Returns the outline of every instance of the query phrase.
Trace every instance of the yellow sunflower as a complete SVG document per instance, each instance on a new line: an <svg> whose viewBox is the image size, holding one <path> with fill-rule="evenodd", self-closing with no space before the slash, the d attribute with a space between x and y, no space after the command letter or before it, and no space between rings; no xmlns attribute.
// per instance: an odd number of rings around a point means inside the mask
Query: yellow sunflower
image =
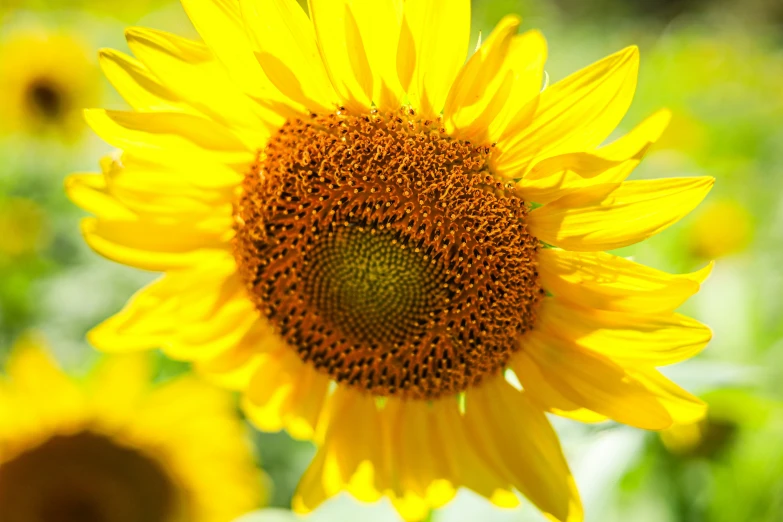
<svg viewBox="0 0 783 522"><path fill-rule="evenodd" d="M638 242L677 222L703 199L714 182L712 177L624 181L668 123L668 112L657 112L621 139L602 146L629 107L636 83L639 51L631 46L541 90L547 44L537 30L518 34L520 19L507 16L468 59L470 13L469 0L310 0L309 17L294 0L182 0L203 41L193 41L155 30L129 28L126 39L136 59L111 50L101 52L102 69L135 111L89 110L86 120L101 137L124 152L120 158L104 162L102 175L77 174L66 182L71 199L97 217L85 219L82 230L89 245L112 260L165 274L88 335L97 348L119 351L162 347L171 357L193 361L200 370L244 392L246 410L258 427L313 439L320 448L294 499L294 509L304 513L344 489L366 502L389 496L404 518L415 521L451 499L459 487L471 488L499 506L516 506L522 493L553 520L581 521L583 508L546 411L590 422L607 418L654 431L703 416L704 404L663 377L656 369L699 353L712 335L706 327L673 311L697 290L709 271L673 276L603 252Z"/></svg>
<svg viewBox="0 0 783 522"><path fill-rule="evenodd" d="M260 505L264 489L229 395L188 376L153 388L149 382L151 369L147 359L137 354L106 359L84 382L75 382L56 367L39 343L29 339L19 343L7 365L7 377L0 380L0 511L3 522L29 522L43 520L67 522L228 522Z"/></svg>
<svg viewBox="0 0 783 522"><path fill-rule="evenodd" d="M0 41L0 131L39 134L51 133L67 138L74 138L83 127L82 110L96 103L98 95L97 69L90 57L90 50L76 35L32 29L14 31Z"/></svg>

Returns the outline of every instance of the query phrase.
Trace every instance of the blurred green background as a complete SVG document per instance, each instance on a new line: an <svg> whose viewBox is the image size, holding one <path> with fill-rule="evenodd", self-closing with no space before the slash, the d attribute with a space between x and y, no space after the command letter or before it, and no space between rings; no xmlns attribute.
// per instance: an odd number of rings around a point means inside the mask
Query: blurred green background
<svg viewBox="0 0 783 522"><path fill-rule="evenodd" d="M541 28L551 45L547 70L552 82L628 44L640 45L642 62L637 98L620 130L626 130L662 105L673 109L675 119L664 138L633 176L637 178L712 175L718 179L707 201L677 226L644 243L619 252L638 261L673 272L692 271L717 258L714 274L683 311L713 327L715 338L703 355L665 372L712 404L709 419L702 425L660 435L609 424L590 426L555 420L584 498L588 521L681 522L783 522L783 218L783 3L779 0L474 0L474 40L480 31L486 35L505 13L521 13L526 28ZM62 364L77 375L97 357L83 341L86 330L119 308L135 290L155 276L105 261L85 248L78 231L80 211L66 200L62 185L67 173L98 170L98 159L112 150L88 132L79 115L82 106L126 107L97 71L96 50L104 46L126 50L122 28L138 24L196 37L178 2L162 0L111 2L103 0L0 0L0 362L21 333L34 328L45 334ZM284 434L253 434L260 460L275 484L271 505L285 507L314 450L308 444L295 442ZM436 521L543 521L533 507L502 511L464 491L453 504L433 515ZM345 497L328 502L313 520L397 520L390 505L360 506ZM160 358L160 379L188 370L186 366Z"/></svg>

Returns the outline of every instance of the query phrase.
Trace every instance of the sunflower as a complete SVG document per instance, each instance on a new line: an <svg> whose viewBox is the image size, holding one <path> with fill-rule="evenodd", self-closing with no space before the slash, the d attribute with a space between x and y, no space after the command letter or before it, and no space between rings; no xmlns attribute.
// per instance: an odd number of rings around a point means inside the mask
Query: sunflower
<svg viewBox="0 0 783 522"><path fill-rule="evenodd" d="M124 521L165 522L227 522L259 505L263 494L262 484L234 411L233 402L227 394L189 376L155 387L150 386L150 360L137 354L105 359L85 382L76 382L56 367L39 342L29 338L17 344L7 364L7 378L0 380L0 511L4 522L55 520L63 522Z"/></svg>
<svg viewBox="0 0 783 522"><path fill-rule="evenodd" d="M97 69L90 57L89 48L75 35L63 32L59 33L36 29L12 31L0 41L0 101L0 130L7 132L21 132L33 134L53 134L66 138L73 138L83 128L82 109L97 102Z"/></svg>
<svg viewBox="0 0 783 522"><path fill-rule="evenodd" d="M244 392L245 410L261 430L287 429L294 437L314 440L320 448L293 501L296 512L307 512L343 489L365 502L389 497L405 519L416 520L449 501L460 487L470 488L500 506L517 506L521 492L553 520L581 520L583 508L546 411L589 422L608 419L655 431L703 416L704 404L662 376L655 368L691 357L707 345L709 329L673 311L698 289L710 268L688 275L671 275L601 251L634 244L674 224L704 198L714 181L709 177L624 181L668 123L667 111L655 113L624 137L601 147L626 112L637 84L638 50L629 47L541 90L547 44L537 30L518 34L519 18L505 17L468 60L470 9L468 0L311 0L309 17L294 0L183 0L183 4L204 42L146 29L128 29L127 40L135 58L110 50L100 52L104 73L135 111L88 110L91 128L124 154L104 161L102 175L76 174L66 182L71 199L95 216L82 222L83 237L97 252L115 261L165 274L88 335L95 347L119 352L162 347L171 357L193 361L200 371Z"/></svg>

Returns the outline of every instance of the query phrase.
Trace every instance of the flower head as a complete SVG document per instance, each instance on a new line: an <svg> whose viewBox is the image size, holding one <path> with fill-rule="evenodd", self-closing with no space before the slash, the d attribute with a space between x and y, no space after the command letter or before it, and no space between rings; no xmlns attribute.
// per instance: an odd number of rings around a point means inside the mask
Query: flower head
<svg viewBox="0 0 783 522"><path fill-rule="evenodd" d="M292 0L183 0L203 43L152 30L130 29L126 36L136 59L111 50L101 53L104 72L136 110L129 112L90 110L87 120L106 141L124 150L120 159L105 161L103 175L76 175L67 181L71 199L97 216L83 222L84 237L95 250L116 261L166 274L89 335L95 346L111 350L162 348L172 357L192 360L203 373L244 391L246 411L261 430L287 429L296 437L313 439L321 446L293 502L302 513L345 488L363 501L389 496L406 519L415 520L451 499L458 487L469 487L501 506L517 506L520 491L554 520L580 520L583 513L573 480L544 411L588 421L610 418L645 429L660 429L703 416L703 403L664 378L655 368L698 354L711 337L708 328L673 311L697 290L709 271L673 276L603 252L636 243L672 225L699 203L712 186L712 178L624 181L667 125L669 113L657 112L624 137L602 146L628 109L636 84L638 50L627 48L541 91L547 44L536 30L517 35L520 19L507 16L467 61L470 12L468 0L311 0L309 16Z"/></svg>
<svg viewBox="0 0 783 522"><path fill-rule="evenodd" d="M97 99L95 66L89 56L89 50L76 35L30 29L11 32L0 41L0 91L4 94L0 99L0 130L7 132L22 132L34 134L54 134L64 138L73 138L83 126L81 112L83 108L94 103Z"/></svg>
<svg viewBox="0 0 783 522"><path fill-rule="evenodd" d="M84 383L70 378L55 366L38 341L30 337L16 346L7 365L7 377L0 382L0 511L8 522L43 520L74 522L141 520L152 522L228 522L258 506L264 494L262 485L228 395L189 376L155 386L150 383L151 369L147 358L137 355L106 358Z"/></svg>

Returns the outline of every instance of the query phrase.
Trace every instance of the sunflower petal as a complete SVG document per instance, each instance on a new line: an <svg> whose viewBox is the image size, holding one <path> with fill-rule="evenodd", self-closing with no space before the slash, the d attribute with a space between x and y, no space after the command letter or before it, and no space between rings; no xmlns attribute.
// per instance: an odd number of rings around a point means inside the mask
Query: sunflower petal
<svg viewBox="0 0 783 522"><path fill-rule="evenodd" d="M663 110L655 113L631 131L611 144L591 152L574 152L546 158L536 163L518 184L517 188L524 199L542 204L550 202L576 190L599 184L609 184L623 182L642 160L652 144L658 140L668 124L670 117L669 111ZM517 172L511 172L510 176L517 176Z"/></svg>
<svg viewBox="0 0 783 522"><path fill-rule="evenodd" d="M222 162L251 164L255 157L255 153L224 127L209 120L188 114L156 112L152 113L113 111L92 109L84 112L87 122L98 135L110 144L124 150L140 152L151 149L174 150L188 150L195 154L208 155Z"/></svg>
<svg viewBox="0 0 783 522"><path fill-rule="evenodd" d="M652 313L671 311L677 308L698 291L700 285L696 278L704 277L703 271L709 271L709 266L693 274L673 275L636 263L627 259L602 252L574 252L552 248L539 251L539 271L543 287L557 297L575 304L598 309L631 312L642 310Z"/></svg>
<svg viewBox="0 0 783 522"><path fill-rule="evenodd" d="M139 216L122 204L113 196L109 193L104 176L96 174L74 174L67 177L65 181L65 189L68 196L79 207L104 219L127 220L134 220Z"/></svg>
<svg viewBox="0 0 783 522"><path fill-rule="evenodd" d="M634 369L629 371L634 378L654 394L659 402L667 411L676 424L688 424L697 422L704 418L707 412L707 404L697 397L689 393L662 375L659 371L652 369Z"/></svg>
<svg viewBox="0 0 783 522"><path fill-rule="evenodd" d="M241 10L245 20L248 33L257 46L256 58L272 83L283 93L291 99L313 112L323 112L332 110L339 99L333 88L319 50L312 24L305 13L295 0L240 0Z"/></svg>
<svg viewBox="0 0 783 522"><path fill-rule="evenodd" d="M467 56L470 32L470 4L468 0L409 0L404 3L404 15L397 57L397 71L403 87L407 92L410 103L423 119L434 119L440 114L450 89Z"/></svg>
<svg viewBox="0 0 783 522"><path fill-rule="evenodd" d="M101 255L117 262L148 270L161 271L192 266L200 261L206 253L228 250L232 233L230 219L218 226L202 223L182 223L168 224L144 220L126 221L87 218L82 221L81 230L87 244Z"/></svg>
<svg viewBox="0 0 783 522"><path fill-rule="evenodd" d="M681 315L667 312L657 314L651 313L619 312L591 309L568 303L556 298L548 298L543 304L540 314L540 328L545 329L552 335L558 336L574 344L604 355L622 366L633 365L662 366L675 363L694 356L704 349L712 335L710 329L697 321Z"/></svg>
<svg viewBox="0 0 783 522"><path fill-rule="evenodd" d="M508 127L497 143L498 152L493 159L493 165L497 172L510 177L520 177L537 160L566 153L593 149L605 140L619 123L630 105L636 86L639 58L638 48L629 47L594 64L568 77L543 91L532 121ZM514 176L508 173L519 173Z"/></svg>
<svg viewBox="0 0 783 522"><path fill-rule="evenodd" d="M126 352L157 348L163 348L166 353L175 359L194 360L212 359L217 355L237 345L258 320L258 314L245 292L244 287L232 271L233 259L227 256L202 257L200 264L195 268L169 273L137 294L124 309L95 328L88 335L89 342L100 349L109 352Z"/></svg>
<svg viewBox="0 0 783 522"><path fill-rule="evenodd" d="M534 115L539 103L539 94L543 86L544 67L547 57L547 44L543 35L535 29L514 37L502 69L507 70L506 75L510 74L513 79L513 83L508 96L500 111L496 113L486 110L482 116L482 120L486 121L489 116L493 119L488 124L485 140L488 143L495 143L499 141L509 127L517 127L524 122L530 122Z"/></svg>
<svg viewBox="0 0 783 522"><path fill-rule="evenodd" d="M89 383L91 390L89 397L91 409L97 412L96 417L102 425L108 424L116 429L132 415L148 389L152 376L152 367L148 354L130 354L114 356L102 359L96 370L91 376Z"/></svg>
<svg viewBox="0 0 783 522"><path fill-rule="evenodd" d="M298 355L273 334L265 339L265 352L260 357L254 374L251 379L243 400L243 409L256 427L265 431L278 431L285 428L292 437L301 440L310 440L315 437L319 419L328 394L329 378L302 362Z"/></svg>
<svg viewBox="0 0 783 522"><path fill-rule="evenodd" d="M371 107L374 88L374 77L363 41L361 32L348 0L309 0L310 12L321 52L333 86L346 106L365 113Z"/></svg>
<svg viewBox="0 0 783 522"><path fill-rule="evenodd" d="M503 77L509 69L503 67L513 40L521 22L518 16L506 16L459 72L448 94L444 109L444 126L450 135L459 130L458 136L467 139L473 132L472 126L479 120L481 114L496 95L499 86L496 80L498 76Z"/></svg>
<svg viewBox="0 0 783 522"><path fill-rule="evenodd" d="M302 478L292 501L292 508L296 513L305 514L317 508L320 503L347 488L351 494L361 501L370 502L378 500L381 494L376 482L383 466L381 454L376 449L382 444L383 432L381 425L381 418L372 397L358 394L338 386L331 400L325 424L327 426L323 441L314 459Z"/></svg>
<svg viewBox="0 0 783 522"><path fill-rule="evenodd" d="M564 522L575 522L583 520L583 511L574 480L569 470L556 435L542 411L530 401L525 393L515 389L501 377L492 379L468 392L465 421L477 447L481 447L486 455L491 457L494 466L505 468L513 480L513 485L538 507L549 519Z"/></svg>
<svg viewBox="0 0 783 522"><path fill-rule="evenodd" d="M247 136L248 145L252 148L262 148L268 136L284 122L284 117L263 107L249 98L228 78L222 65L213 59L210 50L203 45L165 32L138 28L131 28L126 31L126 38L133 53L167 86L203 114L207 114L213 119L231 126L238 132Z"/></svg>
<svg viewBox="0 0 783 522"><path fill-rule="evenodd" d="M261 100L267 98L282 99L281 95L273 86L264 73L254 54L254 47L246 33L245 25L236 0L182 0L182 4L188 16L198 32L215 55L225 66L232 78L243 90L256 99Z"/></svg>
<svg viewBox="0 0 783 522"><path fill-rule="evenodd" d="M211 358L205 358L194 362L194 368L208 380L215 383L221 387L239 391L247 389L261 361L259 359L268 349L272 349L274 343L268 342L272 334L271 327L260 315L258 319L237 343Z"/></svg>
<svg viewBox="0 0 783 522"><path fill-rule="evenodd" d="M358 499L365 502L373 502L387 495L405 520L420 520L429 510L442 506L452 498L459 486L468 487L489 498L495 503L507 507L517 506L519 502L505 480L473 451L454 397L427 402L388 399L380 410L374 398L338 386L331 402L329 418L324 421L328 428L319 450L301 482L293 502L294 511L305 514L316 508L321 502L345 489Z"/></svg>
<svg viewBox="0 0 783 522"><path fill-rule="evenodd" d="M348 5L358 27L373 77L373 87L372 98L378 108L383 111L396 110L401 106L404 93L397 74L397 50L403 15L403 0L378 0L371 2L360 0L348 0Z"/></svg>
<svg viewBox="0 0 783 522"><path fill-rule="evenodd" d="M669 427L673 420L652 394L620 367L605 357L553 336L534 331L523 339L521 356L514 359L511 364L513 370L526 390L540 403L544 403L546 397L538 394L536 389L525 384L531 365L537 367L539 373L553 389L571 402L622 423L645 429L661 430Z"/></svg>
<svg viewBox="0 0 783 522"><path fill-rule="evenodd" d="M472 88L469 97L463 100L461 106L449 107L449 98L445 111L445 129L456 137L470 140L476 143L495 143L509 125L517 126L532 119L535 112L542 83L543 69L546 58L546 41L539 31L529 31L523 34L487 41L460 72L450 96L461 83L467 84L476 83ZM504 20L496 31L507 31L514 18ZM493 46L487 52L489 60L476 58L483 48ZM502 61L496 66L498 55L502 55ZM508 46L503 45L508 40Z"/></svg>
<svg viewBox="0 0 783 522"><path fill-rule="evenodd" d="M599 185L576 191L530 212L528 225L532 234L544 242L570 250L579 251L609 250L633 244L658 233L678 221L696 207L709 191L715 181L713 177L696 177L692 178L673 178L625 182L617 187Z"/></svg>
<svg viewBox="0 0 783 522"><path fill-rule="evenodd" d="M193 112L191 108L181 102L180 98L175 93L165 86L140 62L120 52L109 49L101 49L99 53L99 61L104 74L120 95L136 110Z"/></svg>
<svg viewBox="0 0 783 522"><path fill-rule="evenodd" d="M221 277L225 280L230 276L230 264L213 259L211 263L206 259L201 268L168 273L138 292L121 311L91 330L88 335L88 339L92 345L106 352L128 352L158 348L174 333L177 323L167 322L176 313L181 302L180 298L193 286L215 291L222 282Z"/></svg>
<svg viewBox="0 0 783 522"><path fill-rule="evenodd" d="M594 423L606 421L608 416L599 414L580 405L563 395L556 386L550 384L542 370L523 350L515 355L510 365L518 380L523 383L528 392L532 401L540 405L542 409L560 416L586 423Z"/></svg>

